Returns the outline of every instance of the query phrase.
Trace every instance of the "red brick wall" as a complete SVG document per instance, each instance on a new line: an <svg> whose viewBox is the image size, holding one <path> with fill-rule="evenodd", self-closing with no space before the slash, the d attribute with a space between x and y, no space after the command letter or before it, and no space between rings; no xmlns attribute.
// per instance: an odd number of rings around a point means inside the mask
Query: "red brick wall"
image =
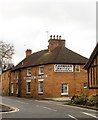
<svg viewBox="0 0 98 120"><path fill-rule="evenodd" d="M52 36L51 36L48 42L49 42L49 51L51 51L55 49L56 47L60 46L65 47L65 40L60 38L60 35L58 40L58 36L57 38L54 37L53 39Z"/></svg>
<svg viewBox="0 0 98 120"><path fill-rule="evenodd" d="M26 94L26 79L25 81L24 76L25 78L27 73L26 68L21 70L21 89L20 96L25 97L30 97L42 99L42 98L57 97L62 97L61 92L61 87L62 83L67 83L69 88L68 95L69 96L71 96L75 94L79 94L83 93L88 94L88 89L84 88L84 82L87 82L87 72L81 68L83 68L83 65L80 65L81 69L81 71L79 72L64 72L60 73L58 72L54 72L54 66L53 64L51 65L45 65L44 68L44 75L47 75L47 78L44 78L43 82L44 84L44 88L43 95L39 95L38 92L38 79L32 79L31 82L31 91L30 95ZM32 67L32 76L38 76L39 74L38 72L39 68L40 67ZM13 81L14 85L14 95L16 95L16 82L15 80ZM13 80L13 77L12 78Z"/></svg>
<svg viewBox="0 0 98 120"><path fill-rule="evenodd" d="M96 89L89 89L89 95L96 94L98 94L98 90Z"/></svg>
<svg viewBox="0 0 98 120"><path fill-rule="evenodd" d="M2 73L2 95L4 96L8 96L9 94L9 71L6 71Z"/></svg>

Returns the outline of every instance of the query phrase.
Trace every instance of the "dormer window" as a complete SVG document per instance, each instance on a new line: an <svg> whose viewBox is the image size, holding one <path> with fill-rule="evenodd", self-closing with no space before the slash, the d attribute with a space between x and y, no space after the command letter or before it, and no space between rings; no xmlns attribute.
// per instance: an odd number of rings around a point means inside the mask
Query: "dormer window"
<svg viewBox="0 0 98 120"><path fill-rule="evenodd" d="M31 68L27 68L27 76L31 76Z"/></svg>
<svg viewBox="0 0 98 120"><path fill-rule="evenodd" d="M44 74L44 66L39 66L39 74Z"/></svg>

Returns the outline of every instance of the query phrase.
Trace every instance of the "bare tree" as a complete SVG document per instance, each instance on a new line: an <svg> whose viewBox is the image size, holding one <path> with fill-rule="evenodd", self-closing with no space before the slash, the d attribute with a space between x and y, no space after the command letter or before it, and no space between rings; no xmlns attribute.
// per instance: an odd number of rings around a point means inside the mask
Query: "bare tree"
<svg viewBox="0 0 98 120"><path fill-rule="evenodd" d="M7 43L2 40L0 40L0 60L2 63L4 65L6 61L12 59L12 55L14 54L14 45L10 43Z"/></svg>

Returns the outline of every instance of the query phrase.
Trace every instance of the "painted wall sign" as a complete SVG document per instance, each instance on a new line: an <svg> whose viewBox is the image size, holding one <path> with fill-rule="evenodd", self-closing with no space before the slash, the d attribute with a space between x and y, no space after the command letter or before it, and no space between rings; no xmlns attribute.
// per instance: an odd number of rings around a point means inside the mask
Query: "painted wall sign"
<svg viewBox="0 0 98 120"><path fill-rule="evenodd" d="M24 77L25 80L38 79L42 79L47 78L47 75L42 75L40 76L34 76L28 77Z"/></svg>
<svg viewBox="0 0 98 120"><path fill-rule="evenodd" d="M67 64L55 64L54 67L54 72L73 72L73 65Z"/></svg>

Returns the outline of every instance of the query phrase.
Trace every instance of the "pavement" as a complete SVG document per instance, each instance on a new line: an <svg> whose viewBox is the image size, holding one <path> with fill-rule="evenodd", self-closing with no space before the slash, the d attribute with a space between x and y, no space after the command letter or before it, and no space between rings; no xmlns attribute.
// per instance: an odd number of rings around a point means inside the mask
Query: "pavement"
<svg viewBox="0 0 98 120"><path fill-rule="evenodd" d="M12 108L6 105L0 104L0 112L8 112L14 110Z"/></svg>
<svg viewBox="0 0 98 120"><path fill-rule="evenodd" d="M44 100L48 100L57 102L64 105L70 105L69 102L71 99L71 97L64 97L60 98L47 98ZM75 104L70 106L77 106L78 107L90 109L98 111L98 106L91 106L81 105Z"/></svg>

